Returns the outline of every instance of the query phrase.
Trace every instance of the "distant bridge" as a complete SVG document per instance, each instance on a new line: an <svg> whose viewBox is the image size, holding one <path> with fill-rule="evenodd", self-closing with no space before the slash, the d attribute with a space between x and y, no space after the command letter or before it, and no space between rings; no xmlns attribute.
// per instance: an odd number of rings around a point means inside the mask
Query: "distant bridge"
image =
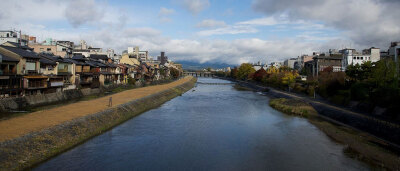
<svg viewBox="0 0 400 171"><path fill-rule="evenodd" d="M182 75L187 76L202 77L214 77L215 75L214 73L207 71L186 71L182 73L184 74Z"/></svg>

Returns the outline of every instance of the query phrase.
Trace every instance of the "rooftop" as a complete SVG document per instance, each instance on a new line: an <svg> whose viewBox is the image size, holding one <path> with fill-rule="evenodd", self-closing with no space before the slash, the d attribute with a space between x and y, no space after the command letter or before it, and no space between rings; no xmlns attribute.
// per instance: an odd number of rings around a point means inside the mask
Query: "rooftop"
<svg viewBox="0 0 400 171"><path fill-rule="evenodd" d="M40 58L37 53L33 52L29 50L25 50L21 48L6 46L0 45L0 47L12 52L22 57L29 58L34 58L38 59Z"/></svg>

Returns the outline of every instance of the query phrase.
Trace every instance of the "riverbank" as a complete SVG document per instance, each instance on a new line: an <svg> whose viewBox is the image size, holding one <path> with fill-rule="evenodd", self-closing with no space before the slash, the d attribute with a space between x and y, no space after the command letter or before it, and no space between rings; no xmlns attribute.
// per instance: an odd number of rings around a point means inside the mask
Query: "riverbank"
<svg viewBox="0 0 400 171"><path fill-rule="evenodd" d="M276 99L271 99L269 103L271 107L288 114L298 116L306 117L311 123L317 127L322 131L328 136L334 140L346 146L343 152L350 156L366 162L370 164L375 167L383 168L393 170L400 170L400 157L396 154L387 149L389 145L382 141L365 133L340 125L331 123L326 121L326 118L319 116L315 109L310 105L298 99L292 99L278 98Z"/></svg>
<svg viewBox="0 0 400 171"><path fill-rule="evenodd" d="M176 80L170 79L164 79L162 80L157 80L153 81L148 84L138 81L133 85L128 84L116 85L111 85L106 87L96 88L75 89L52 93L44 94L30 95L32 96L17 97L0 99L0 120L4 120L38 111L52 108L57 107L68 104L83 101L91 100L102 97L128 90L148 86L166 84L172 82Z"/></svg>
<svg viewBox="0 0 400 171"><path fill-rule="evenodd" d="M34 112L20 117L12 118L8 120L0 121L0 170L19 170L28 168L66 150L127 120L147 110L154 108L175 97L180 95L193 87L197 78L189 77L185 77L177 81L168 84L152 86L129 90L111 95L88 101L84 101L42 111ZM112 97L113 107L108 107L110 97Z"/></svg>

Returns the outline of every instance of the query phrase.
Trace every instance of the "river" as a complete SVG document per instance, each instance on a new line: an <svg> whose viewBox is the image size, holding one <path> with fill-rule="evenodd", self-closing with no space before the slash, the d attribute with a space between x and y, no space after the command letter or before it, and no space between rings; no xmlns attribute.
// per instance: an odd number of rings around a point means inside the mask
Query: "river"
<svg viewBox="0 0 400 171"><path fill-rule="evenodd" d="M207 78L199 78L196 87L181 96L167 102L158 108L146 112L92 139L37 166L34 170L177 170L371 170L364 164L346 156L343 152L344 146L334 142L318 129L303 118L289 116L273 109L268 104L269 98L256 92L236 90L229 81ZM220 83L218 84L203 84L205 83Z"/></svg>

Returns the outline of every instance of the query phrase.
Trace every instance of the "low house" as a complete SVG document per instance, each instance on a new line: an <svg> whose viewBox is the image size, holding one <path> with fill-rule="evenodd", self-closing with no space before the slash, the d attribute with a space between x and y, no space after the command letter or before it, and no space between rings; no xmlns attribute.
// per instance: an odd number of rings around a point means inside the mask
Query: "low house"
<svg viewBox="0 0 400 171"><path fill-rule="evenodd" d="M19 63L19 59L18 59L4 55L0 53L0 98L20 96L23 92L22 77L21 75L17 74L17 64Z"/></svg>
<svg viewBox="0 0 400 171"><path fill-rule="evenodd" d="M23 49L21 48L1 45L0 48L0 53L5 54L3 55L8 56L19 60L19 61L17 65L17 74L23 76L23 86L24 90L23 94L29 95L32 94L43 93L43 90L47 88L47 81L48 77L40 75L40 58L37 53L31 52L33 51Z"/></svg>

